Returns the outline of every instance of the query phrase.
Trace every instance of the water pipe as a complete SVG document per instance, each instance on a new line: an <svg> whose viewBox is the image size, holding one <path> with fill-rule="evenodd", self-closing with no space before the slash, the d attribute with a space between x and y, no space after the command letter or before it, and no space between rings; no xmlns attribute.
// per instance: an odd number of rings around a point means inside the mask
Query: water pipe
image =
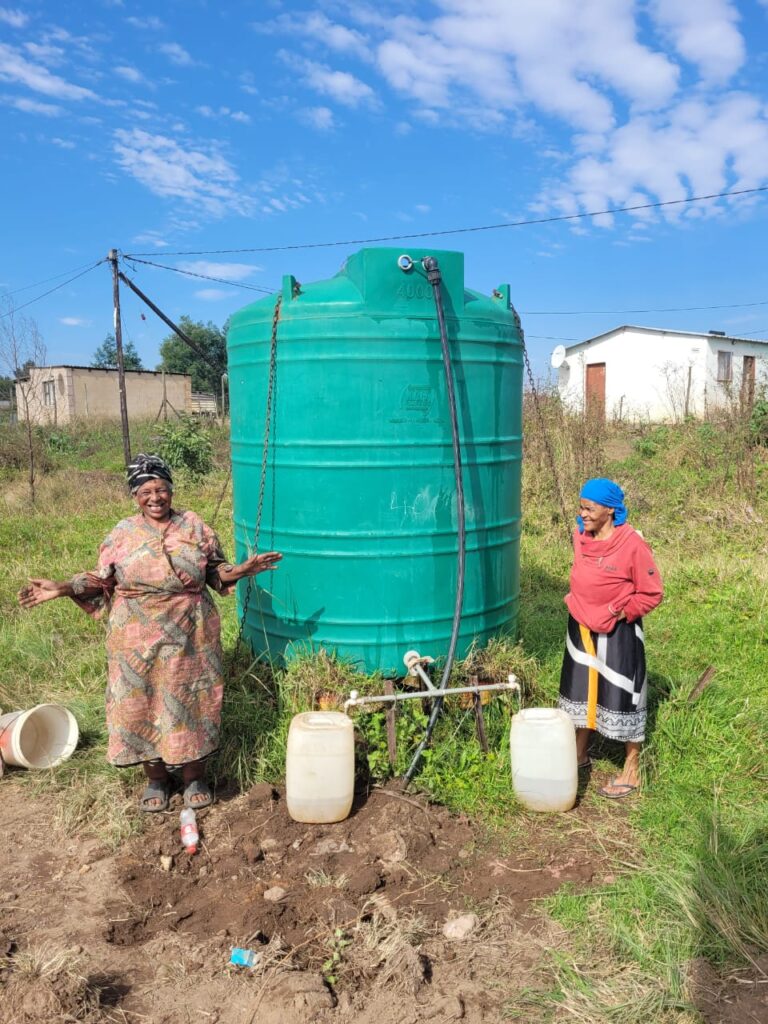
<svg viewBox="0 0 768 1024"><path fill-rule="evenodd" d="M438 324L450 416L456 496L456 510L458 533L457 556L457 578L454 610L449 647L439 687L435 692L437 696L432 707L425 734L416 751L405 776L405 787L409 785L419 766L423 752L428 744L442 708L443 698L441 693L447 686L454 659L460 625L463 602L465 567L465 543L466 537L464 496L458 422L453 376L441 290L441 274L437 259L431 255L422 259L422 266L432 287ZM406 273L412 264L407 268L400 262L401 269Z"/></svg>
<svg viewBox="0 0 768 1024"><path fill-rule="evenodd" d="M480 684L462 687L436 689L433 685L429 691L408 691L392 694L359 696L357 690L352 690L349 697L345 702L343 706L345 713L349 708L369 704L378 704L384 702L396 702L404 700L437 698L442 702L445 696L451 696L468 693L477 693L481 691L516 691L521 698L521 689L518 679L511 673L506 683L488 684Z"/></svg>

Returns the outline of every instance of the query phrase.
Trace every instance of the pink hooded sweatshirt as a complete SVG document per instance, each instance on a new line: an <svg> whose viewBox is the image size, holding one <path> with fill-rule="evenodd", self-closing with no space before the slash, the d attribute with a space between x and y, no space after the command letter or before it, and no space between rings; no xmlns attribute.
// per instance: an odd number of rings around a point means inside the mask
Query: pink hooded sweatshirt
<svg viewBox="0 0 768 1024"><path fill-rule="evenodd" d="M660 604L663 597L663 584L649 545L628 523L614 528L610 537L604 540L595 540L591 534L575 530L573 535L574 559L570 577L570 590L564 600L573 618L594 632L607 634L614 628L619 613L623 610L629 623L642 617Z"/></svg>

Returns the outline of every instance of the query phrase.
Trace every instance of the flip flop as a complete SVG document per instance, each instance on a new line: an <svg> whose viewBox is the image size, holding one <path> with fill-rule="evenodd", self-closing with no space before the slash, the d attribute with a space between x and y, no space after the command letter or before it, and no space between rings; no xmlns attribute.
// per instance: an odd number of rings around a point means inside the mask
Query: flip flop
<svg viewBox="0 0 768 1024"><path fill-rule="evenodd" d="M630 795L634 792L639 790L639 785L625 784L614 782L609 783L605 786L597 790L598 794L603 797L609 799L623 799ZM620 792L611 792L612 789Z"/></svg>
<svg viewBox="0 0 768 1024"><path fill-rule="evenodd" d="M151 780L146 787L139 800L139 808L142 812L149 813L156 813L166 811L169 805L171 786L170 780ZM160 803L154 805L149 802L157 799Z"/></svg>
<svg viewBox="0 0 768 1024"><path fill-rule="evenodd" d="M185 807L197 810L208 806L213 803L213 796L210 788L206 782L201 779L191 781L185 788L183 795ZM191 802L191 797L197 797L201 798Z"/></svg>
<svg viewBox="0 0 768 1024"><path fill-rule="evenodd" d="M578 770L584 770L592 767L592 759L588 756L584 761L577 764Z"/></svg>

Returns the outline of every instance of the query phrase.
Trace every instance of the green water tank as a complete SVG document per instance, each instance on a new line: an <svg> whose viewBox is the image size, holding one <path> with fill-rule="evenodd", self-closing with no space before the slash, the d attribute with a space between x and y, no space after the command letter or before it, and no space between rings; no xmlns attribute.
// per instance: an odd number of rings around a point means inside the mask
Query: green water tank
<svg viewBox="0 0 768 1024"><path fill-rule="evenodd" d="M256 653L282 659L298 649L335 651L367 672L403 675L402 655L411 647L438 659L448 651L455 597L457 550L456 496L449 411L433 293L420 262L425 255L438 257L457 399L466 507L466 579L458 657L474 642L515 630L519 590L522 381L522 345L507 284L486 296L465 288L463 253L368 247L350 257L334 278L305 285L285 277L277 333L275 383L259 550L280 550L285 557L275 573L260 575L249 601L244 634ZM252 547L258 504L275 295L243 308L231 317L228 339L235 533L238 560ZM241 614L247 583L240 582L238 600Z"/></svg>

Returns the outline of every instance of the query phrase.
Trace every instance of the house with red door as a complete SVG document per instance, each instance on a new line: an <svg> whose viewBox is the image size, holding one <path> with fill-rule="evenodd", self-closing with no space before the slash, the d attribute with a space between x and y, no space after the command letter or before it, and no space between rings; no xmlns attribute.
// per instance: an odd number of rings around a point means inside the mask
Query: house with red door
<svg viewBox="0 0 768 1024"><path fill-rule="evenodd" d="M720 331L697 332L624 325L567 347L559 346L553 351L551 360L560 397L569 408L586 410L603 418L642 418L652 421L679 421L689 416L702 417L714 409L729 404L749 405L768 391L768 341L735 337Z"/></svg>

